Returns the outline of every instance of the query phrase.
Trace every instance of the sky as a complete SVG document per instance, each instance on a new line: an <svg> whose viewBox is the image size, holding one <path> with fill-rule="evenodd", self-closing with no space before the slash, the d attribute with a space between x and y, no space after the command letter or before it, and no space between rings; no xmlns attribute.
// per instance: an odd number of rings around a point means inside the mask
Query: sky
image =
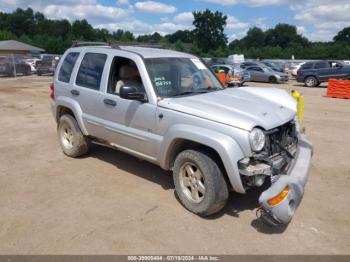
<svg viewBox="0 0 350 262"><path fill-rule="evenodd" d="M192 29L193 16L191 11L201 11L207 9L213 11L217 10L228 16L225 31L230 41L244 37L250 27L257 26L265 30L274 26L279 23L288 23L297 26L298 32L313 41L330 41L338 31L350 25L350 0L172 0L157 0L153 1L139 0L23 0L0 0L0 12L10 12L17 8L25 8L30 7L45 14L50 19L61 19L65 18L71 21L78 19L86 19L96 28L105 28L113 32L119 29L132 31L136 35L158 32L164 35L179 30Z"/></svg>

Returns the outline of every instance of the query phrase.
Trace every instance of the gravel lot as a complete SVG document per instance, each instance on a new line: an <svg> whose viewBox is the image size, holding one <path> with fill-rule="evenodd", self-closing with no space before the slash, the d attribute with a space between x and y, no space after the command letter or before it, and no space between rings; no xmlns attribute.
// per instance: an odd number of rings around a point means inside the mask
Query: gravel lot
<svg viewBox="0 0 350 262"><path fill-rule="evenodd" d="M283 231L265 226L256 220L255 214L259 192L254 190L246 195L231 193L228 205L222 213L206 219L201 218L185 210L175 198L171 174L162 170L158 167L123 153L95 145L89 155L79 159L70 159L62 154L56 136L56 128L49 106L49 89L50 77L29 76L14 78L0 78L0 254L7 254L199 254L350 254L350 138L350 100L325 98L326 87L308 89L293 82L275 86L286 90L296 89L304 93L306 102L305 113L306 132L315 148L312 168L304 199L289 227ZM255 86L269 86L268 84L248 83Z"/></svg>

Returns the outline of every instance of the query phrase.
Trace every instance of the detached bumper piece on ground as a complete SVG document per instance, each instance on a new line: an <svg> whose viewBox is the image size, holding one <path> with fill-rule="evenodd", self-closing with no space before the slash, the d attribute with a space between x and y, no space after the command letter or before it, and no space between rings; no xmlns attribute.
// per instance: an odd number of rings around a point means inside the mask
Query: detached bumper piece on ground
<svg viewBox="0 0 350 262"><path fill-rule="evenodd" d="M306 139L304 135L299 136L299 148L295 159L293 162L291 167L287 175L281 175L279 179L268 189L262 193L259 199L259 202L262 208L258 212L262 219L269 224L272 225L288 224L291 220L302 199L304 192L304 188L308 178L313 150L312 144Z"/></svg>

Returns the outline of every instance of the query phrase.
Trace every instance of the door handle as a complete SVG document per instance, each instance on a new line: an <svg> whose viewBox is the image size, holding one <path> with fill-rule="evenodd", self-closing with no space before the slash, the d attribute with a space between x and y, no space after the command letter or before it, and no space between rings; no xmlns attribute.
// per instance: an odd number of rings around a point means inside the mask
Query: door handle
<svg viewBox="0 0 350 262"><path fill-rule="evenodd" d="M113 100L109 99L104 99L104 102L106 105L115 106L117 105L117 102Z"/></svg>
<svg viewBox="0 0 350 262"><path fill-rule="evenodd" d="M77 96L81 95L79 94L81 93L77 90L74 90L74 89L70 91L72 95Z"/></svg>

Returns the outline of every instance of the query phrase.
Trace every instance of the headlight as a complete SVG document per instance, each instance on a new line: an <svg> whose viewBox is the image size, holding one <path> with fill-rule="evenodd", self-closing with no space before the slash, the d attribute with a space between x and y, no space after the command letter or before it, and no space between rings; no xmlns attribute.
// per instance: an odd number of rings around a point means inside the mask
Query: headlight
<svg viewBox="0 0 350 262"><path fill-rule="evenodd" d="M295 116L294 121L296 129L296 130L299 134L301 130L300 128L300 124L298 119L297 116Z"/></svg>
<svg viewBox="0 0 350 262"><path fill-rule="evenodd" d="M264 148L265 142L265 136L264 132L260 129L259 128L255 128L250 132L249 137L250 141L251 149L256 152L260 151Z"/></svg>

